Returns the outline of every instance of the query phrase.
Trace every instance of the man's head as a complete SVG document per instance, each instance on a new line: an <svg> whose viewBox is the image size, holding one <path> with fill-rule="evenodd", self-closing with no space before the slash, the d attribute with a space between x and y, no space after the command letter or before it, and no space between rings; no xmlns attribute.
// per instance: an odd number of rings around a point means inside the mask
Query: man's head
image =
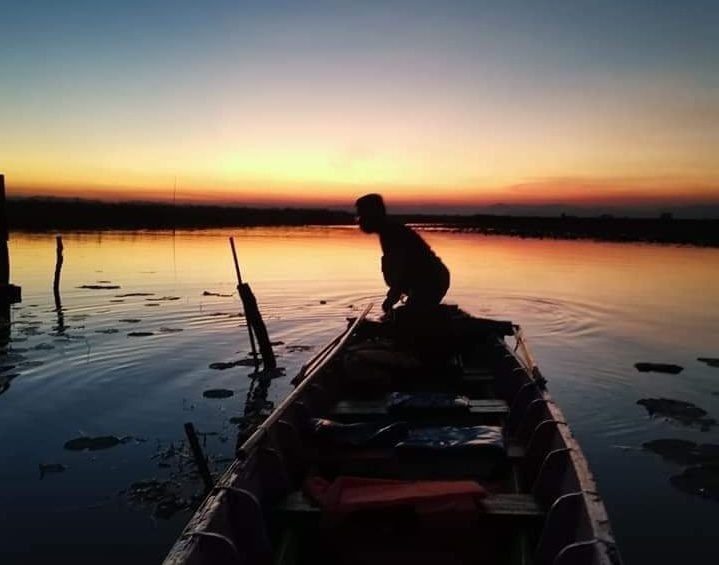
<svg viewBox="0 0 719 565"><path fill-rule="evenodd" d="M384 223L386 218L386 209L381 195L374 193L362 196L355 202L360 229L366 233L377 233Z"/></svg>

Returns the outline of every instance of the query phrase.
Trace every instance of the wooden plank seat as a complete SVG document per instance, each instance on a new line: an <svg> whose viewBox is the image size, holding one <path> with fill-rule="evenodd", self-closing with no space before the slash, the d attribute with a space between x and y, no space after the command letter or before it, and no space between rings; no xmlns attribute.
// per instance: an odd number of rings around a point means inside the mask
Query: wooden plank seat
<svg viewBox="0 0 719 565"><path fill-rule="evenodd" d="M506 517L524 519L540 519L544 517L544 512L534 497L530 494L501 493L503 494L494 494L482 500L480 514L488 516ZM292 518L303 519L313 516L319 517L322 510L308 501L302 492L296 491L289 495L279 509L285 518Z"/></svg>
<svg viewBox="0 0 719 565"><path fill-rule="evenodd" d="M374 418L390 415L385 399L377 400L344 400L337 403L332 411L332 417L346 418L351 417L359 417ZM472 416L505 416L509 410L506 402L498 399L474 399L470 401L469 409L466 414ZM433 416L433 410L416 410L416 417ZM439 410L435 414L447 416L444 411ZM401 418L406 419L410 414L403 414ZM457 415L464 415L458 411Z"/></svg>

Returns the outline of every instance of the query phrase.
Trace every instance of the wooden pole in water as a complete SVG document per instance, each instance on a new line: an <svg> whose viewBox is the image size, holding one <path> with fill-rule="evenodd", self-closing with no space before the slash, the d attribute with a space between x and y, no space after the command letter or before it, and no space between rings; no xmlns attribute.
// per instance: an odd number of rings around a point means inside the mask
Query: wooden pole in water
<svg viewBox="0 0 719 565"><path fill-rule="evenodd" d="M250 330L256 335L265 370L272 370L277 367L276 360L269 337L268 333L260 312L254 295L249 285L242 281L233 238L231 236L230 240L238 281L237 289L244 307L247 325ZM254 347L254 340L250 332L254 356L256 360L256 355Z"/></svg>
<svg viewBox="0 0 719 565"><path fill-rule="evenodd" d="M10 271L9 252L8 248L9 230L7 221L5 183L4 175L0 173L0 303L5 304L11 304L21 301L21 287L9 284Z"/></svg>
<svg viewBox="0 0 719 565"><path fill-rule="evenodd" d="M244 284L242 279L233 236L229 238L238 282L237 289L241 299L242 299L242 293L241 288ZM245 318L248 330L250 340L252 355L256 365L256 371L258 368L257 360L258 360L254 334L250 318L247 314L246 307L243 299L243 306L245 309Z"/></svg>
<svg viewBox="0 0 719 565"><path fill-rule="evenodd" d="M7 224L7 217L6 212L4 175L0 174L0 286L9 286L9 262L8 243L9 232Z"/></svg>
<svg viewBox="0 0 719 565"><path fill-rule="evenodd" d="M199 473L204 483L206 492L210 492L214 485L208 466L197 437L193 424L190 422L184 424L184 427L195 462L198 468Z"/></svg>
<svg viewBox="0 0 719 565"><path fill-rule="evenodd" d="M59 310L61 308L60 291L60 280L61 272L64 260L63 253L64 248L61 235L56 236L56 261L53 285L53 290L56 306Z"/></svg>

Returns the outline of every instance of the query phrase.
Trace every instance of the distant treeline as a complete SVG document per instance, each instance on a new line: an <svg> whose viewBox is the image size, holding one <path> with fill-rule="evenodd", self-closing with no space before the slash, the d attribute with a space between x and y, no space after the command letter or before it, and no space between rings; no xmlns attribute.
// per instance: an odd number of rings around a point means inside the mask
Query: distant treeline
<svg viewBox="0 0 719 565"><path fill-rule="evenodd" d="M354 215L348 212L324 209L262 208L200 205L172 205L149 203L109 203L85 200L41 199L30 198L26 199L11 199L6 203L10 230L19 231L103 230L108 229L144 230L193 229L225 227L331 225L345 225L354 223ZM668 214L655 218L630 218L609 216L587 217L564 215L553 217L523 217L500 215L414 215L396 216L404 222L461 231L535 238L588 239L611 241L637 241L708 246L719 246L719 219L677 219Z"/></svg>
<svg viewBox="0 0 719 565"><path fill-rule="evenodd" d="M132 230L141 229L157 229L162 230L221 227L264 226L340 225L353 222L354 216L346 212L319 209L234 207L210 205L173 205L154 203L139 203L135 202L113 203L85 200L28 198L24 199L10 199L7 203L8 224L11 230L30 231L87 230L122 229Z"/></svg>

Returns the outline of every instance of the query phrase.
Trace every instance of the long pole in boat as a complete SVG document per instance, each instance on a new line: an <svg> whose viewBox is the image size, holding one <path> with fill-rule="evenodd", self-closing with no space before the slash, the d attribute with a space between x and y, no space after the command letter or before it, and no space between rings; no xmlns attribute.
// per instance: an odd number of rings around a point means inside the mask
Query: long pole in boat
<svg viewBox="0 0 719 565"><path fill-rule="evenodd" d="M243 295L241 289L243 284L233 236L229 238L231 247L238 284L237 289L241 299ZM249 316L247 316L247 309L243 302L243 307L245 307L245 320L248 330L250 340L252 355L256 365L257 370L257 366L258 358L253 330L251 320Z"/></svg>

